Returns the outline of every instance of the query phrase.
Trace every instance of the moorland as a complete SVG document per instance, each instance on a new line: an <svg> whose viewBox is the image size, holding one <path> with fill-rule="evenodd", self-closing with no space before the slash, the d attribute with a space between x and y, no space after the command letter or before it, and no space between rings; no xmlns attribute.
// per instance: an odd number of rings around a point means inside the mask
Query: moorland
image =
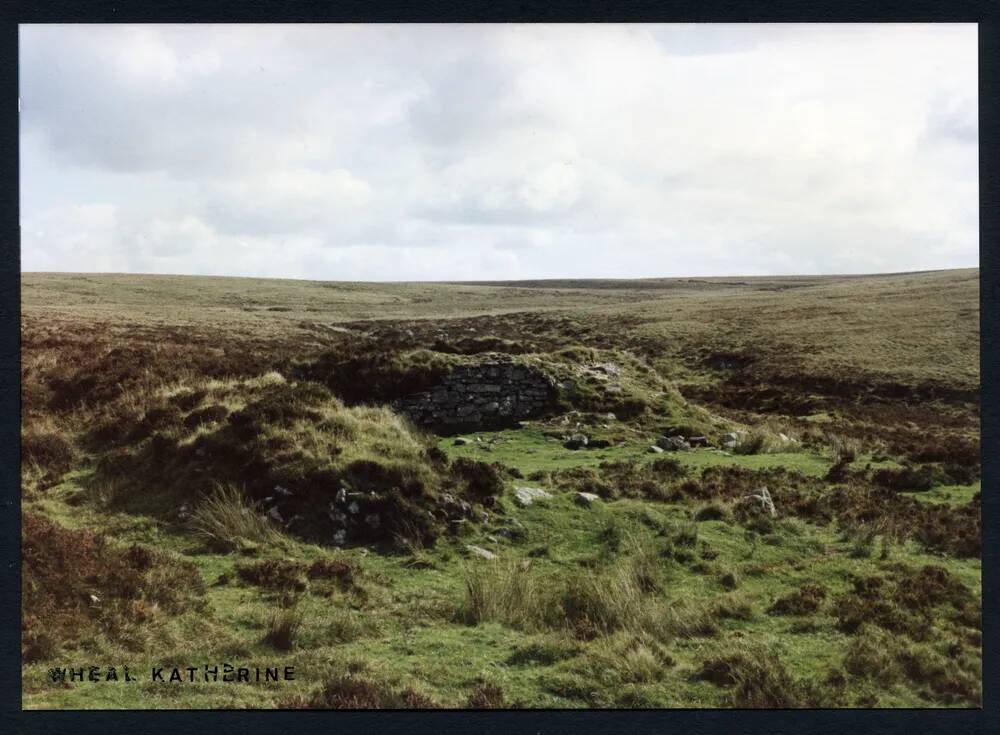
<svg viewBox="0 0 1000 735"><path fill-rule="evenodd" d="M26 708L787 707L978 707L981 703L979 272L956 270L889 275L379 284L206 277L28 273L22 275L22 609L23 703ZM488 424L417 425L398 409L400 400L438 387L463 364L534 370L552 379L543 409ZM155 666L294 666L294 682L54 682L49 670L92 663L146 672Z"/></svg>

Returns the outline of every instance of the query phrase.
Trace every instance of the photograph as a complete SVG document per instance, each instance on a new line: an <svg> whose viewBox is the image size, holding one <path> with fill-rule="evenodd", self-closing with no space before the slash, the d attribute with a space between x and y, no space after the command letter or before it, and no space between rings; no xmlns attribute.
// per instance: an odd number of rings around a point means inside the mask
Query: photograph
<svg viewBox="0 0 1000 735"><path fill-rule="evenodd" d="M906 710L983 708L980 321L979 26L975 23L21 23L17 28L20 267L20 446L19 586L20 704L22 710Z"/></svg>

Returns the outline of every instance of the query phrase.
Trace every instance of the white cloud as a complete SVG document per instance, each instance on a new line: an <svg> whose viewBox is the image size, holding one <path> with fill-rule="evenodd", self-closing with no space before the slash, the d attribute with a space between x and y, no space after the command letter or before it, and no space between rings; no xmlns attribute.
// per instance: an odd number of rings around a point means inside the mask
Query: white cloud
<svg viewBox="0 0 1000 735"><path fill-rule="evenodd" d="M369 279L646 276L879 271L978 264L977 94L975 26L935 25L898 26L24 26L21 39L23 266L26 270L114 270Z"/></svg>

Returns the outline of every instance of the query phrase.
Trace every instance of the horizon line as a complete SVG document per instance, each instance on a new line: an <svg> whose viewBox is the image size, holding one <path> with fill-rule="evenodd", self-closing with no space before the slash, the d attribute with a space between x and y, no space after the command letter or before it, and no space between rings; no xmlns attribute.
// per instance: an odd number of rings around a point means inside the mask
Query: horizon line
<svg viewBox="0 0 1000 735"><path fill-rule="evenodd" d="M354 280L339 280L276 276L260 276L180 273L144 273L101 271L21 271L19 276L126 276L158 278L206 278L308 282L316 283L373 284L507 285L505 284L581 281L608 282L674 281L705 281L731 279L855 278L888 277L974 270L979 271L980 265L959 267L919 269L915 270L854 273L822 273L818 274L798 273L743 275L739 274L692 276L643 276L621 277L578 276L535 277L515 279L444 279Z"/></svg>

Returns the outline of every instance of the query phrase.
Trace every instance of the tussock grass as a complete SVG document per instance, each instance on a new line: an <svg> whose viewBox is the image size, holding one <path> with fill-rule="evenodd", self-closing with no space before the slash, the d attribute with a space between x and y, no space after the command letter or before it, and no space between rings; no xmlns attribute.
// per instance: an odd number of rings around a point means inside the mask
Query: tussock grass
<svg viewBox="0 0 1000 735"><path fill-rule="evenodd" d="M427 695L412 686L400 687L360 674L343 673L332 677L317 691L308 697L298 696L289 697L279 702L278 709L318 709L322 710L345 709L350 710L373 709L422 709L435 708L441 706Z"/></svg>
<svg viewBox="0 0 1000 735"><path fill-rule="evenodd" d="M656 555L644 554L622 555L611 563L590 569L576 569L561 579L541 579L527 564L512 562L474 562L465 567L465 595L459 607L460 619L471 624L494 621L526 630L565 630L580 638L591 639L621 630L652 635L661 640L669 640L671 621L675 622L662 590L660 575L653 567ZM700 625L692 623L691 627L701 629Z"/></svg>
<svg viewBox="0 0 1000 735"><path fill-rule="evenodd" d="M35 418L23 425L21 431L21 461L41 474L48 474L54 479L72 468L79 452L74 445L69 428L61 421L52 416L46 416L42 418Z"/></svg>
<svg viewBox="0 0 1000 735"><path fill-rule="evenodd" d="M581 653L585 649L582 643L571 636L567 635L565 631L555 631L534 638L517 648L505 662L513 666L536 664L545 665L551 665L557 662L573 658Z"/></svg>
<svg viewBox="0 0 1000 735"><path fill-rule="evenodd" d="M664 626L675 636L684 638L695 637L713 637L719 634L720 630L717 620L717 615L712 605L703 601L685 601L676 601L665 610Z"/></svg>
<svg viewBox="0 0 1000 735"><path fill-rule="evenodd" d="M259 514L253 505L247 503L242 491L233 485L217 484L209 495L196 505L192 511L188 524L194 536L199 538L212 548L224 551L234 551L239 547L241 540L260 543L276 543L280 538L279 532L271 526L268 520Z"/></svg>
<svg viewBox="0 0 1000 735"><path fill-rule="evenodd" d="M282 600L269 619L267 632L263 641L281 651L289 651L293 648L297 636L303 624L304 614L300 605L300 598L296 597L289 600Z"/></svg>
<svg viewBox="0 0 1000 735"><path fill-rule="evenodd" d="M571 668L579 676L599 685L605 691L614 692L626 684L648 684L662 681L676 664L668 648L663 642L646 634L621 631L595 640L587 649L586 654L574 661Z"/></svg>
<svg viewBox="0 0 1000 735"><path fill-rule="evenodd" d="M541 623L546 617L545 601L536 578L519 563L494 561L490 562L473 561L466 564L464 571L465 598L459 608L459 618L470 624L495 621L518 627L530 628Z"/></svg>
<svg viewBox="0 0 1000 735"><path fill-rule="evenodd" d="M323 630L322 637L324 641L329 641L340 644L353 642L380 632L379 623L372 616L346 608L338 607L330 607L323 612Z"/></svg>
<svg viewBox="0 0 1000 735"><path fill-rule="evenodd" d="M469 709L503 709L508 707L503 689L499 684L492 682L477 682L469 696L466 704Z"/></svg>
<svg viewBox="0 0 1000 735"><path fill-rule="evenodd" d="M579 635L586 638L605 634L618 630L645 631L665 637L662 614L665 607L665 600L646 594L642 581L630 564L620 563L601 571L579 570L570 575L553 610Z"/></svg>
<svg viewBox="0 0 1000 735"><path fill-rule="evenodd" d="M959 643L940 644L936 647L925 643L914 643L874 626L865 626L851 642L844 657L844 668L851 676L872 682L883 688L888 688L907 680L928 690L934 697L947 703L974 707L982 704L980 655Z"/></svg>
<svg viewBox="0 0 1000 735"><path fill-rule="evenodd" d="M769 609L768 613L772 615L810 615L819 611L827 596L827 591L824 586L816 583L806 583L801 586L799 590L778 598Z"/></svg>
<svg viewBox="0 0 1000 735"><path fill-rule="evenodd" d="M811 682L796 679L789 672L780 657L771 649L761 644L741 642L730 642L719 647L715 653L703 661L695 676L730 690L725 700L727 705L742 708L797 708L831 706L831 692L825 692Z"/></svg>
<svg viewBox="0 0 1000 735"><path fill-rule="evenodd" d="M728 507L720 503L709 503L697 509L693 514L693 520L700 522L703 521L726 521L730 520L732 513Z"/></svg>

